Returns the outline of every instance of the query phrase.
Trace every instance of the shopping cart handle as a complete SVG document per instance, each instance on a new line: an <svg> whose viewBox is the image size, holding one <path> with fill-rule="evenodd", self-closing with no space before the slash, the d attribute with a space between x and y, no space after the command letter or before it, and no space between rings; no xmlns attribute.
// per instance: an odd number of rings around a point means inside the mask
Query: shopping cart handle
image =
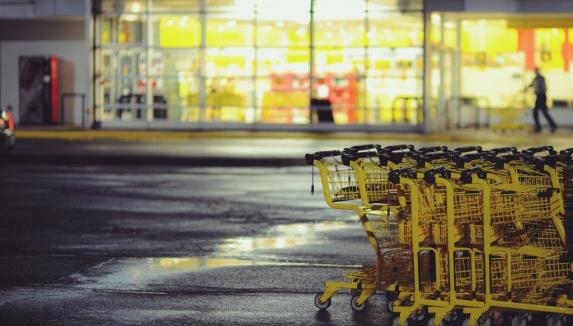
<svg viewBox="0 0 573 326"><path fill-rule="evenodd" d="M532 155L536 153L546 152L550 155L554 155L558 153L554 150L553 146L540 146L538 147L534 147L523 150L522 153Z"/></svg>
<svg viewBox="0 0 573 326"><path fill-rule="evenodd" d="M471 183L472 181L472 175L476 174L475 175L479 178L482 179L486 179L487 177L487 173L480 168L478 167L473 167L475 168L468 169L461 172L460 179L463 183Z"/></svg>
<svg viewBox="0 0 573 326"><path fill-rule="evenodd" d="M561 150L559 153L559 161L565 164L569 165L573 165L573 157L572 159L573 152L573 148L569 148L567 149Z"/></svg>
<svg viewBox="0 0 573 326"><path fill-rule="evenodd" d="M378 155L378 153L376 152L346 152L346 151L342 153L341 158L343 164L348 166L349 164L350 166L350 162L355 160L359 158L374 157Z"/></svg>
<svg viewBox="0 0 573 326"><path fill-rule="evenodd" d="M488 152L489 152L496 155L505 154L517 154L518 152L517 148L515 147L501 147L499 148L494 148L487 151Z"/></svg>
<svg viewBox="0 0 573 326"><path fill-rule="evenodd" d="M559 158L557 155L550 155L552 156L547 156L543 157L535 158L532 163L534 164L535 168L541 171L543 171L546 165L547 166L554 168L556 167L556 164Z"/></svg>
<svg viewBox="0 0 573 326"><path fill-rule="evenodd" d="M410 153L405 152L387 153L383 152L379 154L379 162L380 166L387 166L389 162L393 163L398 164L402 161L404 157L408 156Z"/></svg>
<svg viewBox="0 0 573 326"><path fill-rule="evenodd" d="M305 160L308 165L312 165L315 160L319 160L326 157L339 156L341 155L341 152L337 150L332 150L334 151L321 151L313 153L308 154L305 154Z"/></svg>
<svg viewBox="0 0 573 326"><path fill-rule="evenodd" d="M414 146L410 144L401 144L399 145L393 145L387 146L382 148L383 151L388 152L393 152L403 150L408 150L412 151L414 150Z"/></svg>
<svg viewBox="0 0 573 326"><path fill-rule="evenodd" d="M375 144L365 144L361 145L357 145L347 148L344 149L344 151L358 151L374 149L380 148L382 146Z"/></svg>
<svg viewBox="0 0 573 326"><path fill-rule="evenodd" d="M388 177L389 181L395 184L399 184L400 182L400 178L403 177L407 177L412 179L416 178L417 175L415 171L410 168L400 168L402 169L397 169L390 172Z"/></svg>
<svg viewBox="0 0 573 326"><path fill-rule="evenodd" d="M424 156L423 156L419 154L413 154L411 157L415 160L418 168L422 168L426 166L427 161Z"/></svg>
<svg viewBox="0 0 573 326"><path fill-rule="evenodd" d="M449 152L437 153L433 153L427 154L422 156L426 161L431 162L437 159L450 158L451 158L454 153L447 151Z"/></svg>
<svg viewBox="0 0 573 326"><path fill-rule="evenodd" d="M502 148L497 148L491 149L485 152L484 159L486 159L492 162L494 162L497 156L501 155L514 154L519 154L519 152L516 147L500 147Z"/></svg>
<svg viewBox="0 0 573 326"><path fill-rule="evenodd" d="M507 155L495 157L495 164L496 168L500 169L504 168L506 163L513 161L521 160L525 157L521 154L509 154L511 155Z"/></svg>
<svg viewBox="0 0 573 326"><path fill-rule="evenodd" d="M467 146L465 147L460 147L453 149L453 151L459 154L475 151L478 152L482 152L482 150L483 150L481 146Z"/></svg>
<svg viewBox="0 0 573 326"><path fill-rule="evenodd" d="M435 184L436 180L436 175L438 175L443 178L448 180L451 179L451 171L448 170L443 167L433 169L429 170L424 173L424 181L425 181L430 184Z"/></svg>
<svg viewBox="0 0 573 326"><path fill-rule="evenodd" d="M468 154L463 156L459 156L454 158L454 162L456 163L456 167L460 168L464 168L466 163L468 163L472 161L485 158L487 153L485 152L480 152L482 153L478 153Z"/></svg>
<svg viewBox="0 0 573 326"><path fill-rule="evenodd" d="M423 147L416 150L418 152L424 155L431 153L440 152L446 152L448 151L448 147L446 146L432 146L430 147Z"/></svg>

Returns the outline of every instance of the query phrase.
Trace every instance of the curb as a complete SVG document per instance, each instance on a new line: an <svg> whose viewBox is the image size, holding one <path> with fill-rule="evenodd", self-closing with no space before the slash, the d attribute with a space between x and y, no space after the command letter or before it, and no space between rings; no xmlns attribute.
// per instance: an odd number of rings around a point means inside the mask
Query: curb
<svg viewBox="0 0 573 326"><path fill-rule="evenodd" d="M0 165L6 164L9 165L15 164L24 165L94 165L153 166L194 167L283 167L302 166L306 165L304 158L259 158L247 157L243 158L237 157L187 157L165 156L133 155L124 156L114 155L66 155L56 154L54 155L22 153L10 153L0 156Z"/></svg>

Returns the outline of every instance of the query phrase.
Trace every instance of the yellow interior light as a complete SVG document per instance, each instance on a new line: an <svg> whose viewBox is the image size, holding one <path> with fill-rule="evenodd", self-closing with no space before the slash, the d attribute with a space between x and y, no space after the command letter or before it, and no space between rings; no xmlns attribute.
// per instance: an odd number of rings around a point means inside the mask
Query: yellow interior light
<svg viewBox="0 0 573 326"><path fill-rule="evenodd" d="M141 3L137 2L133 2L131 6L131 11L135 13L139 13L140 12L142 8Z"/></svg>

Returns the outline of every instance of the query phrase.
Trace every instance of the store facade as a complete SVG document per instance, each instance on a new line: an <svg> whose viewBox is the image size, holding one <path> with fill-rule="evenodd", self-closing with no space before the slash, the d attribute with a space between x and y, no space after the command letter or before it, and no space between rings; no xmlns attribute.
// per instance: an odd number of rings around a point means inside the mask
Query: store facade
<svg viewBox="0 0 573 326"><path fill-rule="evenodd" d="M431 116L430 89L430 82L425 76L430 73L424 49L428 41L425 32L433 23L425 13L422 0L141 0L135 1L101 0L94 5L92 39L94 44L92 96L96 123L104 127L211 129L215 128L326 130L350 129L363 130L420 130ZM446 77L438 75L438 82Z"/></svg>

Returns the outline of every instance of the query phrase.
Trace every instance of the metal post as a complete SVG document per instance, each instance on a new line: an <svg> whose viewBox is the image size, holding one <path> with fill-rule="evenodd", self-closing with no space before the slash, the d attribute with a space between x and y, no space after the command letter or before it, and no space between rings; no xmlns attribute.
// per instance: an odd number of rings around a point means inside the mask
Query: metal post
<svg viewBox="0 0 573 326"><path fill-rule="evenodd" d="M200 5L199 17L200 21L201 29L201 42L199 52L199 67L198 71L199 75L199 83L198 120L200 126L205 120L206 116L207 102L206 71L206 59L207 51L206 53L207 23L207 0L201 0Z"/></svg>
<svg viewBox="0 0 573 326"><path fill-rule="evenodd" d="M253 88L252 96L253 106L252 104L254 117L253 120L253 124L256 125L258 124L259 107L257 101L257 93L258 87L257 89L258 71L258 51L259 53L258 44L258 38L257 34L258 30L258 2L256 2L253 8L254 12L253 21L253 39L254 53L252 73L253 74L252 78Z"/></svg>
<svg viewBox="0 0 573 326"><path fill-rule="evenodd" d="M426 9L428 0L424 0L423 21L423 73L422 77L423 81L423 97L422 120L422 124L421 128L423 132L429 131L431 126L427 118L429 114L431 102L431 69L430 65L431 61L430 52L431 40L430 36L431 28L431 20L430 13Z"/></svg>
<svg viewBox="0 0 573 326"><path fill-rule="evenodd" d="M92 108L92 120L91 129L101 129L101 121L98 120L97 93L98 83L96 72L97 62L97 58L100 51L98 47L99 34L98 31L98 19L96 16L95 7L95 3L89 0L86 0L86 43L90 44L91 41L91 46L88 45L89 50L88 67L88 75L89 80L87 89L91 95L89 99L89 104Z"/></svg>
<svg viewBox="0 0 573 326"><path fill-rule="evenodd" d="M153 29L150 14L151 0L146 0L145 11L143 18L147 28L146 31L145 43L146 63L146 69L145 73L146 85L146 124L148 128L151 121L153 121L154 116L153 107L154 109L153 96L153 91L151 83L151 76L150 72L152 60L151 57L151 43L153 39Z"/></svg>
<svg viewBox="0 0 573 326"><path fill-rule="evenodd" d="M362 82L363 84L363 91L361 92L362 100L362 110L364 117L364 125L368 125L370 118L371 110L376 111L376 110L367 105L368 100L367 84L369 71L370 67L369 60L369 47L370 43L369 36L369 5L368 7L369 1L367 0L365 1L364 24L365 24L364 29L364 42L365 46L364 50L365 60L364 73ZM361 76L358 76L359 80Z"/></svg>
<svg viewBox="0 0 573 326"><path fill-rule="evenodd" d="M309 49L310 53L309 70L309 124L312 124L313 116L313 112L312 103L313 93L315 82L314 78L315 60L315 55L314 46L315 42L314 37L315 37L314 28L314 18L315 0L310 0L310 17L309 32L310 36Z"/></svg>

